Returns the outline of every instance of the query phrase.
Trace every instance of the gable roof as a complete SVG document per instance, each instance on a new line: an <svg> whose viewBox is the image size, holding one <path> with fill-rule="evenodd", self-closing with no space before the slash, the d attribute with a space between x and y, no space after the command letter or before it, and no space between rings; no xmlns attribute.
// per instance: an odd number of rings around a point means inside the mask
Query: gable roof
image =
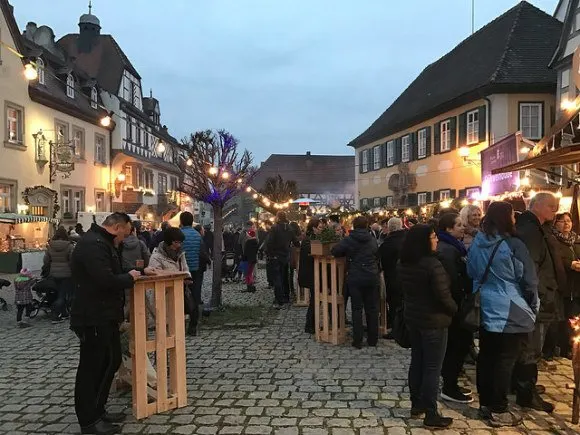
<svg viewBox="0 0 580 435"><path fill-rule="evenodd" d="M57 42L67 53L70 58L75 58L75 64L89 75L97 79L102 88L113 94L117 94L122 80L124 70L126 69L139 79L141 78L137 71L133 66L128 58L112 36L107 34L98 36L98 42L89 53L81 53L78 49L78 42L79 34L67 34Z"/></svg>
<svg viewBox="0 0 580 435"><path fill-rule="evenodd" d="M354 169L355 161L354 156L314 155L308 153L300 155L272 154L260 167L254 176L252 184L258 190L263 189L267 178L279 175L286 181L295 181L301 194L319 193L354 193Z"/></svg>
<svg viewBox="0 0 580 435"><path fill-rule="evenodd" d="M575 24L576 15L576 11L578 7L579 0L570 0L567 5L563 27L559 40L558 45L549 64L550 67L554 67L558 62L562 60L562 56L564 52L569 41L572 26ZM560 4L557 6L560 7Z"/></svg>
<svg viewBox="0 0 580 435"><path fill-rule="evenodd" d="M556 82L556 73L547 67L558 43L563 23L528 3L523 1L466 39L444 56L424 69L421 73L378 119L365 131L348 144L354 148L363 146L452 109L496 92L553 92Z"/></svg>

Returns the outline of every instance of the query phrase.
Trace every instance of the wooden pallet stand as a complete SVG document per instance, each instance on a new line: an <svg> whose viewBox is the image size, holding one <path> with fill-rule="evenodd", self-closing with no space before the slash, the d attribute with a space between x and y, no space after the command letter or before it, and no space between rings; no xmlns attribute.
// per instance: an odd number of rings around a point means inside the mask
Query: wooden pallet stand
<svg viewBox="0 0 580 435"><path fill-rule="evenodd" d="M161 272L157 275L140 277L136 280L131 295L131 343L130 347L132 360L132 390L133 414L136 419L142 419L157 413L187 406L184 298L183 290L185 273L167 273ZM153 289L155 297L155 333L152 339L148 338L146 308L145 298L147 289ZM148 353L155 353L157 377L156 388L148 387Z"/></svg>
<svg viewBox="0 0 580 435"><path fill-rule="evenodd" d="M345 316L344 284L345 272L345 259L328 256L324 256L314 255L315 309L315 337L318 342L325 342L337 345L344 343L346 339Z"/></svg>
<svg viewBox="0 0 580 435"><path fill-rule="evenodd" d="M380 306L379 315L379 335L383 335L387 334L387 317L386 294L386 288L383 273L382 271L379 277L380 282L379 295L379 302Z"/></svg>

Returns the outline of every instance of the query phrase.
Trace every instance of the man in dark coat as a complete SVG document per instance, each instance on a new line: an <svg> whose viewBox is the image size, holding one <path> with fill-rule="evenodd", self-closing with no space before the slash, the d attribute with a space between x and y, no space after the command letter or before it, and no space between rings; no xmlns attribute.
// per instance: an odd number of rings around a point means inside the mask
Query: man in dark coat
<svg viewBox="0 0 580 435"><path fill-rule="evenodd" d="M213 255L214 235L210 225L206 225L203 229L204 229L203 239L206 247L211 258Z"/></svg>
<svg viewBox="0 0 580 435"><path fill-rule="evenodd" d="M403 224L400 218L395 217L388 220L385 226L387 229L388 234L379 248L379 256L384 277L386 292L386 301L388 310L387 319L388 326L390 326L396 311L401 306L402 300L402 293L397 275L397 266L401 249L405 238L406 232L403 228ZM390 339L392 335L388 334L384 337Z"/></svg>
<svg viewBox="0 0 580 435"><path fill-rule="evenodd" d="M369 231L367 217L359 216L353 220L353 231L332 248L332 254L336 257L347 257L347 283L351 298L353 329L353 347L360 349L362 345L363 333L362 316L363 306L366 315L367 325L367 342L369 346L376 346L378 341L379 291L378 244L376 240Z"/></svg>
<svg viewBox="0 0 580 435"><path fill-rule="evenodd" d="M285 212L277 212L276 223L271 229L265 243L265 251L269 261L269 267L271 267L271 277L273 280L275 296L275 302L274 307L278 309L290 302L290 290L288 277L291 245L298 245L297 239L288 222Z"/></svg>
<svg viewBox="0 0 580 435"><path fill-rule="evenodd" d="M108 413L105 408L114 376L121 363L121 348L119 326L123 319L124 289L133 287L134 280L142 274L135 269L124 274L118 248L123 239L131 233L132 226L129 216L123 213L113 213L99 226L93 223L90 229L78 242L71 258L72 276L75 290L71 313L71 328L80 340L80 356L75 385L75 411L83 434L96 434L100 435L117 433L119 427L113 424L124 420L124 415Z"/></svg>
<svg viewBox="0 0 580 435"><path fill-rule="evenodd" d="M558 200L554 195L548 192L540 192L530 201L529 209L519 216L516 226L518 236L526 245L535 264L539 281L538 291L540 300L540 308L536 321L536 326L534 332L530 333L514 370L513 380L517 397L516 403L521 406L552 413L554 406L541 398L536 387L538 372L538 364L542 356L542 350L547 331L551 322L558 320L558 314L559 288L565 288L565 271L560 258L554 248L558 244L548 226L553 219L558 209Z"/></svg>

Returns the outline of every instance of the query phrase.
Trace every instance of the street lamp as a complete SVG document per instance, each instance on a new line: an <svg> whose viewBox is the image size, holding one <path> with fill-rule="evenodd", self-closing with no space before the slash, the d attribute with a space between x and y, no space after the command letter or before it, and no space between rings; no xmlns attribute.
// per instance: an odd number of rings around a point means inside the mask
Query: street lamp
<svg viewBox="0 0 580 435"><path fill-rule="evenodd" d="M112 120L113 112L109 112L109 113L102 117L100 121L101 126L105 127L106 128L110 126L112 122Z"/></svg>
<svg viewBox="0 0 580 435"><path fill-rule="evenodd" d="M25 64L24 69L24 75L27 80L30 81L36 80L38 77L38 72L35 66L30 62L29 62Z"/></svg>
<svg viewBox="0 0 580 435"><path fill-rule="evenodd" d="M159 140L158 144L157 145L157 153L159 153L160 154L165 152L166 148L166 147L162 140Z"/></svg>

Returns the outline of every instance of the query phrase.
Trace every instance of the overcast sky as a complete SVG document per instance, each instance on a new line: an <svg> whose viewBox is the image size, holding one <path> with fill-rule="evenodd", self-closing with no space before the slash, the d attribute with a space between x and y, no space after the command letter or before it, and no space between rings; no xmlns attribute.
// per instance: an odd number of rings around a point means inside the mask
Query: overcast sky
<svg viewBox="0 0 580 435"><path fill-rule="evenodd" d="M144 95L152 88L161 105L162 121L178 139L198 129L225 128L235 135L254 155L257 163L273 153L353 154L346 144L370 125L428 64L438 59L471 33L471 0L285 0L93 0L93 12L101 20L102 32L113 35L142 77ZM11 0L21 30L29 20L52 27L57 37L78 31L78 17L87 11L88 0ZM518 3L514 0L475 0L475 24L477 29ZM554 12L558 0L531 0L530 2L550 14Z"/></svg>

